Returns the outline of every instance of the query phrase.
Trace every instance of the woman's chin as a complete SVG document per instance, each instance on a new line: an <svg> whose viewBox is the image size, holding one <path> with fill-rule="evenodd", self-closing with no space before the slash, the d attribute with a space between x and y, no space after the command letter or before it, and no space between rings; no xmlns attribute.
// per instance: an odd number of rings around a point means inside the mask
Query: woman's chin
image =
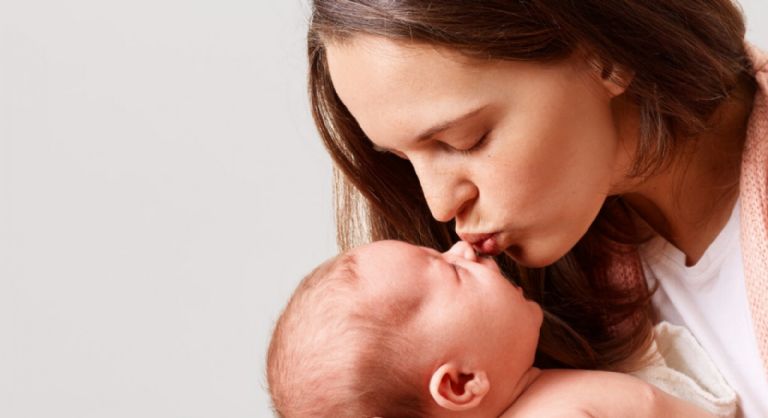
<svg viewBox="0 0 768 418"><path fill-rule="evenodd" d="M525 245L513 244L506 249L504 253L511 257L518 264L524 267L531 268L541 268L546 267L554 263L564 256L567 252L567 248L565 251L555 251L551 248L531 248L531 245Z"/></svg>

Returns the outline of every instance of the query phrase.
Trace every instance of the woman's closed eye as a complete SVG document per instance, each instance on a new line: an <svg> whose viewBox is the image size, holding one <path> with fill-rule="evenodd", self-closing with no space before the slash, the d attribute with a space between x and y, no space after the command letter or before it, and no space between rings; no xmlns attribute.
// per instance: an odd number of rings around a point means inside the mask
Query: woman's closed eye
<svg viewBox="0 0 768 418"><path fill-rule="evenodd" d="M463 155L467 155L477 151L481 149L488 141L489 136L490 132L485 132L482 136L469 146L465 148L461 147L457 147L450 145L446 143L441 143L447 148L452 151L456 152Z"/></svg>

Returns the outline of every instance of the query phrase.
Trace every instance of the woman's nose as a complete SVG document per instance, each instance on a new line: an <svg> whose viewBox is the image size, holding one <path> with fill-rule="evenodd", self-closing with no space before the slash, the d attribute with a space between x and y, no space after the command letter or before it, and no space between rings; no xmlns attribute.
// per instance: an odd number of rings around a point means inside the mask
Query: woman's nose
<svg viewBox="0 0 768 418"><path fill-rule="evenodd" d="M470 261L477 262L477 256L472 246L468 243L464 241L457 241L449 250L445 252L445 254L460 257Z"/></svg>
<svg viewBox="0 0 768 418"><path fill-rule="evenodd" d="M442 170L435 167L434 161L429 162L412 159L412 164L417 175L427 204L434 219L441 222L447 222L458 216L477 198L478 190L472 182L457 173L457 167L452 167Z"/></svg>

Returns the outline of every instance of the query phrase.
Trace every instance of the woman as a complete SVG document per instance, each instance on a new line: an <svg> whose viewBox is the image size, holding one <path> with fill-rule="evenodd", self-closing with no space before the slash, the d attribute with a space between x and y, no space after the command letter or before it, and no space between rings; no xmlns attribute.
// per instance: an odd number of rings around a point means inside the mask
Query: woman
<svg viewBox="0 0 768 418"><path fill-rule="evenodd" d="M315 0L309 36L310 86L314 115L322 137L341 173L337 188L339 239L344 249L364 241L392 238L445 250L460 237L481 252L496 256L508 275L521 284L528 294L579 332L596 354L589 365L540 353L540 365L629 369L648 340L651 314L690 328L740 395L745 416L768 416L766 369L768 358L768 309L763 300L768 293L768 214L765 210L768 172L768 119L766 58L743 43L744 23L738 8L729 0L600 1L355 1Z"/></svg>

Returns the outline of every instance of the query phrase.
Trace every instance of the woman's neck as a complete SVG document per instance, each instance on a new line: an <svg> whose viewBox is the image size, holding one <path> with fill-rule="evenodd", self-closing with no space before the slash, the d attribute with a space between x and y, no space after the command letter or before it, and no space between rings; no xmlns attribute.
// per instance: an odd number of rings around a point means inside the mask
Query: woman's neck
<svg viewBox="0 0 768 418"><path fill-rule="evenodd" d="M712 117L713 128L680 146L678 158L662 171L629 187L622 195L645 223L686 255L686 265L692 266L697 263L728 221L738 197L741 159L748 119L751 112L753 95L745 84L739 87L729 100L724 103Z"/></svg>

